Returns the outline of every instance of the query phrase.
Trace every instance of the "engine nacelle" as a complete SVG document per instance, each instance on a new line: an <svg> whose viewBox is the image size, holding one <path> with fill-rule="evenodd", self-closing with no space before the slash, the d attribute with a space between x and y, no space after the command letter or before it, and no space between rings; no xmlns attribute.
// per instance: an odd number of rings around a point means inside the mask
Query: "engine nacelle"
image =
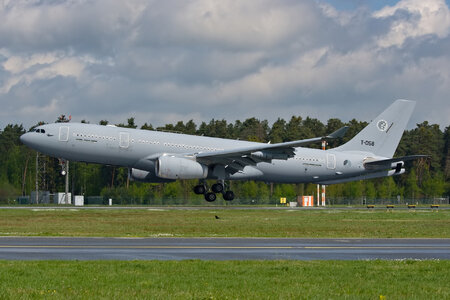
<svg viewBox="0 0 450 300"><path fill-rule="evenodd" d="M155 172L158 177L168 179L203 179L207 177L208 173L208 167L197 162L196 161L185 158L164 155L158 158L155 168Z"/></svg>
<svg viewBox="0 0 450 300"><path fill-rule="evenodd" d="M136 181L144 182L159 183L171 182L175 180L173 180L160 178L150 172L143 170L132 168L134 169L129 170L129 175L131 180Z"/></svg>

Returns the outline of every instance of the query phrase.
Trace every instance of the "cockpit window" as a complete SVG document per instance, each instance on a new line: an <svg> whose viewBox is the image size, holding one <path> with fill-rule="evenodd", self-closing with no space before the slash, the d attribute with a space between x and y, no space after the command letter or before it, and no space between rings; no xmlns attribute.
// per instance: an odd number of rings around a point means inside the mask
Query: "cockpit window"
<svg viewBox="0 0 450 300"><path fill-rule="evenodd" d="M41 133L45 133L45 130L43 129L41 129Z"/></svg>

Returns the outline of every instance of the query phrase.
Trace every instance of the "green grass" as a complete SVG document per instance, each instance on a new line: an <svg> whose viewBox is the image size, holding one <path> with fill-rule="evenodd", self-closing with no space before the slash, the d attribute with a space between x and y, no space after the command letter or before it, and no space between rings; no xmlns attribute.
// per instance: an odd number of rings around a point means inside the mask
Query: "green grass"
<svg viewBox="0 0 450 300"><path fill-rule="evenodd" d="M450 238L450 210L443 210L436 212L429 210L418 210L414 211L400 210L389 212L382 210L283 210L197 210L131 209L103 210L99 209L80 210L72 209L54 210L42 208L40 209L0 210L0 236L80 236L167 237L293 237L330 238ZM216 219L216 214L221 219Z"/></svg>
<svg viewBox="0 0 450 300"><path fill-rule="evenodd" d="M352 261L208 261L187 260L177 261L0 261L0 299L234 299L450 299L450 260ZM382 210L194 210L158 210L152 209L86 210L66 209L60 210L38 209L21 210L0 210L0 236L136 236L145 237L160 236L279 237L356 237L360 238L413 237L450 237L450 210L435 212L428 210L386 212Z"/></svg>
<svg viewBox="0 0 450 300"><path fill-rule="evenodd" d="M226 261L190 261L134 261L130 262L112 261L0 261L0 299L32 299L41 298L64 299L158 299L164 298L183 299L384 299L450 299L450 286L447 281L450 276L450 261L379 261Z"/></svg>

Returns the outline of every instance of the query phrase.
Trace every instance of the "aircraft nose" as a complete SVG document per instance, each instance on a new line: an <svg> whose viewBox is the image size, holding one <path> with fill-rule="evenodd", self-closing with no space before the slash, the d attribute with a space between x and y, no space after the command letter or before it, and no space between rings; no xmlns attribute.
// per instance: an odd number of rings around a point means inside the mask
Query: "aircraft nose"
<svg viewBox="0 0 450 300"><path fill-rule="evenodd" d="M23 144L27 145L28 139L29 141L29 133L26 133L22 135L20 137L21 144L22 142Z"/></svg>
<svg viewBox="0 0 450 300"><path fill-rule="evenodd" d="M20 141L24 144L30 147L34 146L33 145L33 134L28 132L29 133L26 133L20 136Z"/></svg>

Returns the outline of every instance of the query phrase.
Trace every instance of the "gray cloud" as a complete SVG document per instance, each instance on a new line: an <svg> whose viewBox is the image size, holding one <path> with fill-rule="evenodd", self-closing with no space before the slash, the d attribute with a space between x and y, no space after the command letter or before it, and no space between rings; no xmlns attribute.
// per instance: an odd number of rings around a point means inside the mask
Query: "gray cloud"
<svg viewBox="0 0 450 300"><path fill-rule="evenodd" d="M212 118L241 119L252 117L273 121L280 117L288 119L292 115L314 116L324 121L331 117L368 120L398 97L418 100L418 106L411 124L425 120L445 126L449 125L450 106L447 98L450 93L450 12L444 0L403 0L374 12L363 6L351 11L341 11L323 2L283 0L275 2L267 0L253 1L146 1L142 0L126 1L62 1L15 1L0 3L0 102L3 108L0 112L1 127L9 123L23 123L27 128L41 120L51 122L61 113L73 115L74 120L86 119L95 123L104 118L115 124L135 115L138 123L148 122L158 125L176 121L193 119L198 123Z"/></svg>

